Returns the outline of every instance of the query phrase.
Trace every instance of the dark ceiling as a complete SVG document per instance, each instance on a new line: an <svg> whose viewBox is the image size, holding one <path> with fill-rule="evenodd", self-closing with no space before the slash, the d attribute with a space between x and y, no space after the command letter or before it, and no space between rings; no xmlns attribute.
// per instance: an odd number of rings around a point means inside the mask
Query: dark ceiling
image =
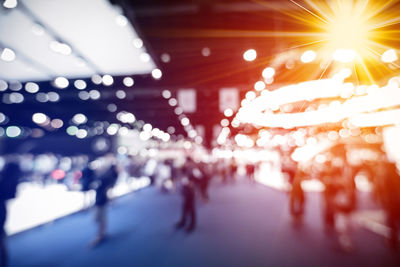
<svg viewBox="0 0 400 267"><path fill-rule="evenodd" d="M210 145L212 136L212 127L219 124L223 116L219 110L219 89L225 87L235 87L239 89L241 99L260 77L262 70L269 65L278 53L289 50L300 43L304 43L304 35L301 41L295 37L275 37L274 33L285 31L302 32L313 30L307 21L296 20L289 16L288 12L294 15L305 11L289 0L248 1L240 0L168 0L110 0L111 3L121 7L123 12L143 40L146 48L163 73L161 80L154 80L151 75L133 76L135 83L134 87L126 88L122 82L123 77L114 77L115 83L110 87L95 86L88 77L83 77L92 89L99 89L102 93L101 99L96 101L80 101L77 90L72 90L72 85L61 93L61 102L44 105L28 99L23 105L7 105L3 109L6 114L15 113L10 124L32 127L31 117L33 112L41 112L60 117L67 122L78 112L86 113L91 124L97 121L116 121L115 114L107 110L107 104L116 103L119 111L125 110L134 113L138 120L143 120L165 131L170 126L176 127L176 135L187 135L173 109L162 96L162 90L171 90L173 97L180 88L194 88L197 93L197 111L187 115L193 126L202 125L206 127L206 145ZM310 77L310 68L303 70L295 69L291 70L283 69L273 83L277 85L289 82L295 82L319 77ZM243 53L250 48L257 50L257 59L251 62L243 61ZM121 100L115 97L115 92L123 88L127 93L127 98ZM45 82L40 86L45 91L54 90L49 82ZM166 62L162 60L163 54L168 54L170 60ZM313 66L321 72L319 62ZM204 49L208 50L209 54L204 54Z"/></svg>
<svg viewBox="0 0 400 267"><path fill-rule="evenodd" d="M297 8L288 1L269 1L262 4L254 1L167 1L145 0L141 1L109 0L113 4L119 5L138 33L152 57L163 73L162 79L154 80L151 75L133 76L136 85L127 89L122 82L123 77L114 77L114 84L110 87L94 85L88 77L80 77L88 82L88 90L96 89L102 92L101 100L79 100L78 90L73 89L73 82L64 90L54 89L50 82L41 82L40 87L42 92L57 91L60 95L60 102L42 104L35 100L33 95L26 94L24 103L3 105L2 111L11 119L2 126L17 125L33 128L35 126L31 119L34 112L42 112L53 118L60 118L66 123L60 131L46 132L46 136L65 134L65 130L74 114L83 112L88 118L88 128L98 121L116 121L115 114L107 110L107 104L116 103L119 111L128 111L134 113L137 119L147 122L165 131L170 126L176 127L176 135L187 136L174 110L161 95L163 90L169 89L174 97L180 88L194 88L197 92L197 112L187 115L193 126L204 125L206 130L206 145L211 143L213 125L219 124L223 117L218 108L219 89L223 87L236 87L241 90L241 97L251 88L276 51L282 50L285 45L279 38L267 38L261 34L266 31L277 31L283 29L288 23L279 11ZM257 59L252 62L243 61L242 54L249 48L257 49ZM122 100L116 98L115 92L120 89L124 89L128 96ZM163 62L160 57L166 53L170 56L170 62ZM209 49L209 55L202 55L203 48Z"/></svg>

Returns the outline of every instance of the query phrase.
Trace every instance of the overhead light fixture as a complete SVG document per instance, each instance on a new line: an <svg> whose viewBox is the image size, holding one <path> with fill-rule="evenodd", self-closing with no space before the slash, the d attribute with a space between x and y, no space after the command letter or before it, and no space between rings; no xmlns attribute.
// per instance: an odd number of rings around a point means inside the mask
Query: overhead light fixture
<svg viewBox="0 0 400 267"><path fill-rule="evenodd" d="M17 0L5 0L3 4L4 7L7 8L11 9L17 7L18 3Z"/></svg>
<svg viewBox="0 0 400 267"><path fill-rule="evenodd" d="M256 59L257 55L257 53L255 49L250 49L246 51L245 51L243 55L244 60L249 61L254 61Z"/></svg>
<svg viewBox="0 0 400 267"><path fill-rule="evenodd" d="M4 48L0 56L0 57L3 61L10 62L14 60L15 60L16 56L14 51L12 49L8 48Z"/></svg>

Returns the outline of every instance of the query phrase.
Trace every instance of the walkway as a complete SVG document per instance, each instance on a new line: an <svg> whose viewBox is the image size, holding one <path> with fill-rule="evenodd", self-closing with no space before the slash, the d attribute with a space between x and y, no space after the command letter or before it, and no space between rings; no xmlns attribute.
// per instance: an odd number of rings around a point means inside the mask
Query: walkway
<svg viewBox="0 0 400 267"><path fill-rule="evenodd" d="M323 231L321 220L319 194L307 194L307 200L305 223L301 229L294 228L287 210L287 199L286 194L258 184L240 183L224 185L218 184L213 186L210 191L211 201L206 204L199 203L198 212L198 229L190 234L173 229L173 224L179 218L180 195L163 194L152 187L120 198L114 201L109 212L109 227L110 237L105 243L91 250L88 245L95 234L92 211L88 211L69 216L50 224L11 237L8 241L12 267L23 266L41 267L54 266L142 266L146 267L157 266L197 266L201 267L212 266L388 266L400 266L399 256L386 248L382 237L359 227L354 227L351 235L356 248L351 254L341 251L336 242Z"/></svg>

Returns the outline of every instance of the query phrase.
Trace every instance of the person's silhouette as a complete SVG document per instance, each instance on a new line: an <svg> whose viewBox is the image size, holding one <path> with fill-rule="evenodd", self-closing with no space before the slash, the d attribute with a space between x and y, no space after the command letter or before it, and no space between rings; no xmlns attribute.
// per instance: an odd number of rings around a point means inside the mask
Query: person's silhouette
<svg viewBox="0 0 400 267"><path fill-rule="evenodd" d="M6 164L1 174L0 179L0 227L1 225L0 232L0 266L3 267L7 266L8 257L7 253L6 242L6 238L5 225L7 214L6 202L10 199L15 197L16 193L16 190L20 176L20 169L18 164L14 162L9 162L11 163Z"/></svg>

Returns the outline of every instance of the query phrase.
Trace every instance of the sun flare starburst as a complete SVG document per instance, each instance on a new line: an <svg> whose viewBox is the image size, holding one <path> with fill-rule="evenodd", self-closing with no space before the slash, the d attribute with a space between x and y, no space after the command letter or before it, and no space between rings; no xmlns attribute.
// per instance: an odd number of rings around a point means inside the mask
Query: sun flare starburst
<svg viewBox="0 0 400 267"><path fill-rule="evenodd" d="M294 19L308 26L315 35L309 35L303 40L297 37L298 44L295 47L312 47L319 52L322 58L329 62L326 66L330 65L335 62L352 64L355 71L357 79L367 83L376 83L375 79L381 79L389 73L398 72L400 68L396 62L398 58L396 54L400 39L396 36L399 31L396 28L400 22L399 1L341 0L321 1L306 0L302 1L288 0L295 5L298 9L291 12L286 11L285 14ZM383 56L389 52L390 50L391 57ZM379 70L376 66L380 63Z"/></svg>

